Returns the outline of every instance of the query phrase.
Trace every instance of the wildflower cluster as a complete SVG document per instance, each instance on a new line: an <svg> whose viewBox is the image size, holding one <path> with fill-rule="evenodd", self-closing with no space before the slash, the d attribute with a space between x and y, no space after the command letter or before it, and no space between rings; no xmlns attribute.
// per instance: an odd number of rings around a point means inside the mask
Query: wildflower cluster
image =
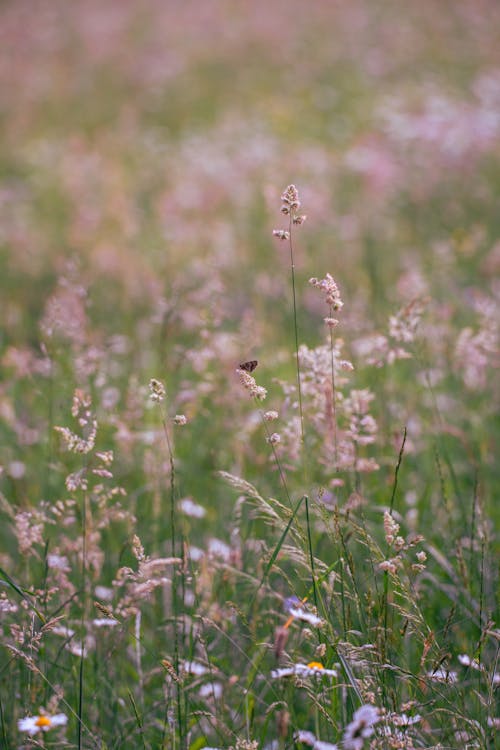
<svg viewBox="0 0 500 750"><path fill-rule="evenodd" d="M387 571L394 575L403 564L403 558L402 553L412 548L423 541L422 535L415 535L407 539L399 535L400 526L389 511L384 511L384 522L383 520L385 539L388 547L393 549L396 554L392 558L386 559L378 564L380 570ZM424 570L427 554L422 550L416 553L417 562L414 562L411 567L414 572Z"/></svg>
<svg viewBox="0 0 500 750"><path fill-rule="evenodd" d="M357 353L362 356L368 365L379 367L386 365L392 365L398 360L409 359L413 356L407 347L414 342L418 334L419 325L423 314L429 302L426 298L416 298L403 307L395 314L390 316L388 326L389 330L387 335L375 333L356 341L354 347Z"/></svg>
<svg viewBox="0 0 500 750"><path fill-rule="evenodd" d="M236 371L237 372L241 385L248 391L251 397L261 401L265 400L267 393L267 389L261 386L257 385L255 378L248 372L238 367Z"/></svg>
<svg viewBox="0 0 500 750"><path fill-rule="evenodd" d="M365 704L355 711L351 722L345 727L342 738L341 746L345 750L362 750L365 744L365 740L373 735L374 727L380 720L380 714L377 708L369 704ZM312 732L304 730L298 730L295 735L296 741L309 746L316 750L338 750L339 745L317 739Z"/></svg>
<svg viewBox="0 0 500 750"><path fill-rule="evenodd" d="M455 368L462 378L467 388L473 391L477 391L486 387L489 370L498 368L500 345L500 326L498 322L499 317L497 304L491 300L485 300L476 305L479 319L476 327L467 326L460 331L455 344L454 359Z"/></svg>
<svg viewBox="0 0 500 750"><path fill-rule="evenodd" d="M298 214L301 205L297 188L291 183L281 195L282 206L281 204L281 213L290 217L291 223L298 225L303 224L307 216ZM283 240L289 239L290 235L290 232L286 230L274 230L273 235Z"/></svg>
<svg viewBox="0 0 500 750"><path fill-rule="evenodd" d="M182 562L178 557L152 558L146 555L141 541L138 536L134 535L132 541L132 551L138 563L137 571L127 566L121 567L117 572L113 585L119 596L119 601L112 615L120 617L130 617L139 611L141 602L149 599L156 589L170 585L172 578L172 572L168 576L164 574Z"/></svg>
<svg viewBox="0 0 500 750"><path fill-rule="evenodd" d="M319 280L314 277L309 279L309 283L320 290L324 295L325 301L330 309L330 315L324 319L326 325L330 328L334 328L340 323L337 319L333 317L331 313L341 311L344 304L341 298L338 286L331 274L327 273L323 279Z"/></svg>
<svg viewBox="0 0 500 750"><path fill-rule="evenodd" d="M375 396L367 389L358 390L353 389L343 403L343 410L348 421L348 425L345 431L345 436L340 449L344 457L344 461L350 461L357 472L367 472L376 471L379 467L375 459L358 456L358 447L375 443L378 427L376 421L369 412L370 404Z"/></svg>
<svg viewBox="0 0 500 750"><path fill-rule="evenodd" d="M61 434L65 444L66 449L70 452L82 454L87 454L94 448L97 432L97 421L91 411L91 407L92 401L90 396L86 394L80 389L76 389L73 398L73 403L71 412L82 430L82 437L66 427L56 426L54 429Z"/></svg>

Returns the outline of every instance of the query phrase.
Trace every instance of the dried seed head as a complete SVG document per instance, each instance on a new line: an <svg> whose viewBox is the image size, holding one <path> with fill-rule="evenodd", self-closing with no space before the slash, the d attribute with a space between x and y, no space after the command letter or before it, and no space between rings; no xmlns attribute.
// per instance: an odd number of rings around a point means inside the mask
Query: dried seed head
<svg viewBox="0 0 500 750"><path fill-rule="evenodd" d="M277 661L280 659L284 651L288 638L289 634L289 630L284 627L279 627L275 629L274 649L275 657Z"/></svg>
<svg viewBox="0 0 500 750"><path fill-rule="evenodd" d="M326 651L326 645L325 643L321 643L316 647L315 654L316 656L321 659L325 657Z"/></svg>
<svg viewBox="0 0 500 750"><path fill-rule="evenodd" d="M278 412L274 410L270 410L265 412L263 416L264 420L268 422L277 420L279 416Z"/></svg>
<svg viewBox="0 0 500 750"><path fill-rule="evenodd" d="M279 433L274 432L267 438L267 442L273 445L280 443L281 439Z"/></svg>
<svg viewBox="0 0 500 750"><path fill-rule="evenodd" d="M300 208L301 204L300 202L297 188L293 184L288 186L281 196L282 205L281 206L281 213L285 215L291 215L291 218L294 224L302 224L305 220L306 216L300 216L296 213Z"/></svg>
<svg viewBox="0 0 500 750"><path fill-rule="evenodd" d="M277 730L278 736L282 738L287 738L288 734L290 719L290 714L287 710L283 710L278 712L276 717L277 723Z"/></svg>
<svg viewBox="0 0 500 750"><path fill-rule="evenodd" d="M384 526L385 537L387 544L392 545L394 542L399 531L399 525L388 511L384 511L384 520L383 524Z"/></svg>
<svg viewBox="0 0 500 750"><path fill-rule="evenodd" d="M239 377L241 383L246 390L249 391L250 395L258 400L264 400L267 395L267 391L263 386L258 386L255 379L251 374L240 367L236 371Z"/></svg>
<svg viewBox="0 0 500 750"><path fill-rule="evenodd" d="M273 236L274 236L281 240L285 240L289 239L290 234L289 231L282 229L274 229L273 232Z"/></svg>
<svg viewBox="0 0 500 750"><path fill-rule="evenodd" d="M135 557L139 562L145 560L145 555L144 548L139 537L135 534L132 539L132 551Z"/></svg>
<svg viewBox="0 0 500 750"><path fill-rule="evenodd" d="M163 401L166 395L166 391L165 387L162 382L152 377L149 383L150 392L150 396L151 400L158 403Z"/></svg>
<svg viewBox="0 0 500 750"><path fill-rule="evenodd" d="M320 280L314 277L309 280L309 283L317 288L325 294L325 302L335 311L340 311L344 304L340 297L340 291L335 281L331 275L327 272L326 277Z"/></svg>

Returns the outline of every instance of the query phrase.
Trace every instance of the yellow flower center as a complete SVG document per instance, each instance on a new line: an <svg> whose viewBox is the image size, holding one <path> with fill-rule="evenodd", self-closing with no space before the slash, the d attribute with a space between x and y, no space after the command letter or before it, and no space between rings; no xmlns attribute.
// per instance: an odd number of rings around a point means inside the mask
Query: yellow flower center
<svg viewBox="0 0 500 750"><path fill-rule="evenodd" d="M324 669L324 667L321 662L313 661L309 663L308 662L307 667L311 669L316 669L320 670Z"/></svg>
<svg viewBox="0 0 500 750"><path fill-rule="evenodd" d="M35 723L36 726L41 727L50 727L51 723L51 719L46 716L42 715L37 718L37 719Z"/></svg>

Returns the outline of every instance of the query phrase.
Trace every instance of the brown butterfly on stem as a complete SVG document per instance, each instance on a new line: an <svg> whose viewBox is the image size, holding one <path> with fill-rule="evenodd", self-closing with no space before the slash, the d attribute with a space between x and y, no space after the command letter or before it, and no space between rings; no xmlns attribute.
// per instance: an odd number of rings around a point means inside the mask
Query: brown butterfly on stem
<svg viewBox="0 0 500 750"><path fill-rule="evenodd" d="M254 371L258 365L258 361L256 360L251 360L239 364L239 369L250 373Z"/></svg>

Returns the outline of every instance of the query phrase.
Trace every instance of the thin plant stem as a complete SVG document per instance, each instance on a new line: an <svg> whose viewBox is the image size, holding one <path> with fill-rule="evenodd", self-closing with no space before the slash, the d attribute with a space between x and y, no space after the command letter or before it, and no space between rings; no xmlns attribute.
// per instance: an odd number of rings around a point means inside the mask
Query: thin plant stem
<svg viewBox="0 0 500 750"><path fill-rule="evenodd" d="M299 346L298 337L298 323L296 295L295 268L292 235L293 219L291 211L289 217L289 246L290 256L291 276L292 288L293 308L294 332L296 359L296 368L300 418L301 428L301 441L304 446L304 425L302 399L302 395L300 369Z"/></svg>
<svg viewBox="0 0 500 750"><path fill-rule="evenodd" d="M138 676L139 686L141 705L143 705L143 677L141 653L141 612L139 608L135 617L135 645L136 667Z"/></svg>
<svg viewBox="0 0 500 750"><path fill-rule="evenodd" d="M469 575L471 596L473 593L472 587L473 577L474 551L474 541L476 529L476 519L478 498L479 480L477 470L474 479L474 488L472 502L472 510L471 521L470 536L471 542L470 546L469 565Z"/></svg>
<svg viewBox="0 0 500 750"><path fill-rule="evenodd" d="M177 546L176 511L176 479L174 454L165 416L162 416L162 424L167 446L170 468L170 515L171 537L171 555L176 558ZM174 666L176 674L179 675L179 666L180 662L179 651L179 637L178 628L179 606L176 576L176 572L174 568L172 575L171 591L172 593L172 610L174 625ZM176 684L176 701L177 719L179 731L179 738L181 750L187 747L187 739L184 733L183 715L182 706L182 689L179 681L177 679ZM182 569L183 567L183 545L181 539L181 549L180 554Z"/></svg>
<svg viewBox="0 0 500 750"><path fill-rule="evenodd" d="M389 574L387 570L384 573L384 590L383 595L384 617L383 640L383 646L382 661L386 661L387 655L388 613ZM390 500L389 511L392 516L398 483L399 472L402 463L407 435L407 429L405 425L404 430L403 437L394 474L393 486ZM383 679L385 675L383 672Z"/></svg>
<svg viewBox="0 0 500 750"><path fill-rule="evenodd" d="M3 704L0 695L0 724L3 741L4 746L7 747L7 742L6 725L4 715Z"/></svg>
<svg viewBox="0 0 500 750"><path fill-rule="evenodd" d="M481 536L481 550L480 573L479 607L478 620L480 635L480 646L478 652L478 660L481 664L482 637L483 629L484 594L485 561L486 547L484 533Z"/></svg>
<svg viewBox="0 0 500 750"><path fill-rule="evenodd" d="M87 558L87 495L83 492L82 505L82 556L81 579L82 604L81 613L81 645L79 669L79 686L78 709L78 733L77 744L78 750L81 750L82 745L83 725L84 682L84 657L85 639L84 635L85 631L86 598L87 578L86 574Z"/></svg>
<svg viewBox="0 0 500 750"><path fill-rule="evenodd" d="M146 750L146 747L144 735L144 727L143 720L139 712L135 701L131 691L128 689L128 696L133 709L142 742L142 746L144 750Z"/></svg>
<svg viewBox="0 0 500 750"><path fill-rule="evenodd" d="M395 498L398 484L398 480L400 468L402 463L407 435L407 428L405 425L403 433L403 437L399 452L397 464L395 468L393 486L391 495L390 506L390 510L391 516L393 511Z"/></svg>
<svg viewBox="0 0 500 750"><path fill-rule="evenodd" d="M306 519L307 529L308 547L311 569L313 595L314 603L317 610L318 608L318 601L315 570L314 559L312 546L312 542L310 522L309 511L309 500L306 495L305 500Z"/></svg>
<svg viewBox="0 0 500 750"><path fill-rule="evenodd" d="M285 474L282 467L281 462L278 455L270 434L266 420L264 418L263 413L261 409L259 409L259 414L266 433L267 441L271 447L272 453L277 466L280 478L290 509L292 509L292 504L291 497L289 491Z"/></svg>
<svg viewBox="0 0 500 750"><path fill-rule="evenodd" d="M332 407L333 429L334 451L334 460L335 470L338 471L338 448L337 425L337 414L336 393L335 370L335 358L333 336L333 332L331 328L329 330L330 346L331 362L330 360L331 368L332 396ZM333 308L330 304L330 317L333 317Z"/></svg>

